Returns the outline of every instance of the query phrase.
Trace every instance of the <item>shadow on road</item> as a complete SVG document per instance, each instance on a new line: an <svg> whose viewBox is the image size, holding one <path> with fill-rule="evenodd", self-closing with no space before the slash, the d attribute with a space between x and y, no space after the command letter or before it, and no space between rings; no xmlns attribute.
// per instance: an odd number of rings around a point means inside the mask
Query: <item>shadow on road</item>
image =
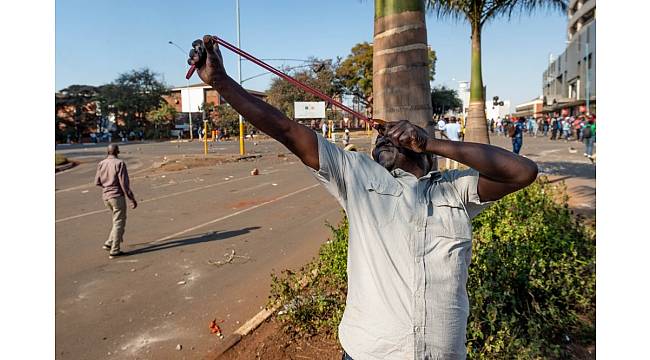
<svg viewBox="0 0 650 360"><path fill-rule="evenodd" d="M249 233L253 230L261 229L259 226L254 226L232 231L216 232L209 232L198 236L167 241L167 242L153 244L127 251L129 255L133 255L151 252L155 251L166 250L177 247L198 244L213 241L223 240ZM129 246L131 247L135 247L139 245L137 244Z"/></svg>
<svg viewBox="0 0 650 360"><path fill-rule="evenodd" d="M539 168L540 172L556 175L579 177L589 179L596 179L596 168L595 164L570 162L561 162L555 161L549 162L539 161L541 162L536 162Z"/></svg>

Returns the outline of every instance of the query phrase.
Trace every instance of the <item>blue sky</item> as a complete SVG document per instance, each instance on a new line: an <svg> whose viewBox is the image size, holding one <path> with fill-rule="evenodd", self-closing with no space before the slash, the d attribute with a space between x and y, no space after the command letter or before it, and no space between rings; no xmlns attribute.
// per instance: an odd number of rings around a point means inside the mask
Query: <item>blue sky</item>
<svg viewBox="0 0 650 360"><path fill-rule="evenodd" d="M235 0L221 0L184 2L165 0L90 0L56 0L56 58L55 88L59 90L73 84L101 85L112 81L121 73L147 66L160 75L168 85L185 85L186 55L167 42L172 41L189 50L191 42L205 34L214 34L236 44L236 23ZM354 44L365 41L371 42L373 34L373 0L287 1L240 0L242 49L260 58L288 58L305 59L309 57L328 58L345 57ZM483 35L483 73L488 99L495 95L511 100L514 105L541 95L541 78L551 52L556 56L563 51L566 35L566 14L543 12L531 16L517 17L508 22L501 18L486 26ZM427 15L428 41L438 55L434 86L443 84L457 88L456 80L470 80L470 35L468 25ZM265 91L273 75L267 75L246 82L244 87ZM223 49L227 70L234 79L237 75L235 55ZM245 61L242 70L244 79L264 71ZM275 61L270 63L277 67L284 63ZM289 67L299 63L285 62ZM199 81L196 74L192 83Z"/></svg>

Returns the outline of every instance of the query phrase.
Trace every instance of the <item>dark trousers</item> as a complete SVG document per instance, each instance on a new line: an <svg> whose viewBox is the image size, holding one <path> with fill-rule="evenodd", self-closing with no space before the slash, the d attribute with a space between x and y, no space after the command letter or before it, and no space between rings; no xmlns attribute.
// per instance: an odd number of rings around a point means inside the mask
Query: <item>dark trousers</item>
<svg viewBox="0 0 650 360"><path fill-rule="evenodd" d="M512 140L513 148L513 152L518 155L522 146L523 140L521 137L514 137Z"/></svg>

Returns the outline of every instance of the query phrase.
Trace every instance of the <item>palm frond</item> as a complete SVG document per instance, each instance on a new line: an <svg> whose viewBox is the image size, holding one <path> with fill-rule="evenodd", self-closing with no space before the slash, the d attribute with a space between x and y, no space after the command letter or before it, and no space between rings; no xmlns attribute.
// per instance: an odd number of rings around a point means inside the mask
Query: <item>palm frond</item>
<svg viewBox="0 0 650 360"><path fill-rule="evenodd" d="M465 20L472 24L476 24L482 26L487 22L500 17L504 17L510 20L513 16L522 15L530 15L537 11L544 10L551 12L555 11L566 12L568 5L568 0L427 0L427 11L433 14L440 19L446 18L454 20Z"/></svg>
<svg viewBox="0 0 650 360"><path fill-rule="evenodd" d="M454 21L465 21L472 22L467 15L470 13L472 1L466 0L427 0L426 4L427 12L434 14L439 19L450 19Z"/></svg>

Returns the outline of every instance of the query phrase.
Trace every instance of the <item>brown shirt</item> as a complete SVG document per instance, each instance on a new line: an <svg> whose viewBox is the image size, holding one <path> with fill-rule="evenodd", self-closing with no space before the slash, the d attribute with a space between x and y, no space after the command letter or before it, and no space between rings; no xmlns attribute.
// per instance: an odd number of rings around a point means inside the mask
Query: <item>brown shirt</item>
<svg viewBox="0 0 650 360"><path fill-rule="evenodd" d="M106 200L126 195L129 199L133 200L134 196L129 185L129 178L126 165L122 160L112 155L108 155L106 159L102 160L98 165L95 180L96 185L103 187L102 199Z"/></svg>

